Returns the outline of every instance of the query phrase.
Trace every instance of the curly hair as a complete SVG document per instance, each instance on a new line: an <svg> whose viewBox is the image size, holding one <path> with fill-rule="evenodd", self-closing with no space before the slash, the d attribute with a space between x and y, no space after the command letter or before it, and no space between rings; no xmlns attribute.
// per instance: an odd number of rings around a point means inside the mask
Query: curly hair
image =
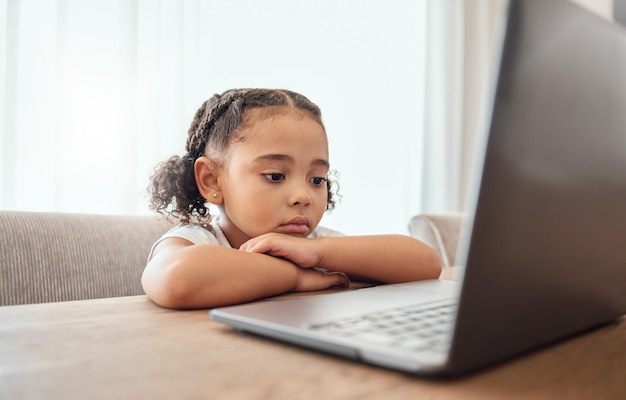
<svg viewBox="0 0 626 400"><path fill-rule="evenodd" d="M248 111L262 109L262 117L283 113L285 108L296 109L305 112L323 127L320 108L306 97L293 91L278 89L230 89L221 94L216 94L202 104L196 112L189 129L186 144L186 154L182 156L175 155L157 165L151 179L151 185L148 189L150 196L150 208L168 218L175 218L186 224L194 220L207 226L211 218L207 202L201 195L195 182L194 169L194 162L206 153L214 157L222 157L235 137L237 132L255 122ZM335 207L338 186L336 181L329 179L327 183L327 198L326 211L331 210Z"/></svg>

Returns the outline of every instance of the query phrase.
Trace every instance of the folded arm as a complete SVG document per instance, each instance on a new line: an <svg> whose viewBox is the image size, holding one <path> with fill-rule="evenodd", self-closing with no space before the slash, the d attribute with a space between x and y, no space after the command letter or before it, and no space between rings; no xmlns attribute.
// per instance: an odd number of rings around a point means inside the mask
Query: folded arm
<svg viewBox="0 0 626 400"><path fill-rule="evenodd" d="M250 240L242 245L242 251L267 254L288 259L302 268L319 267L348 274L351 278L370 280L386 283L396 283L428 279L436 279L441 275L442 266L438 254L431 248L415 238L403 235L348 236L330 237L321 237L312 239L302 238L273 233L269 233Z"/></svg>
<svg viewBox="0 0 626 400"><path fill-rule="evenodd" d="M298 268L291 261L263 254L246 253L238 250L209 244L195 245L185 239L177 238L168 238L158 244L142 275L142 283L145 293L156 303L164 307L180 309L195 308L206 308L241 303L291 291L305 291L320 290L339 285L346 286L350 283L344 274L326 274L318 270Z"/></svg>
<svg viewBox="0 0 626 400"><path fill-rule="evenodd" d="M182 238L168 238L158 244L143 273L142 284L145 292L155 303L168 308L208 308L246 302L291 291L310 291L326 289L335 286L346 286L350 283L346 275L354 279L390 283L395 283L438 278L442 268L437 252L410 236L396 235L326 237L310 239L271 233L257 237L245 243L239 250L210 244L195 245ZM319 267L332 272L326 273L311 267Z"/></svg>

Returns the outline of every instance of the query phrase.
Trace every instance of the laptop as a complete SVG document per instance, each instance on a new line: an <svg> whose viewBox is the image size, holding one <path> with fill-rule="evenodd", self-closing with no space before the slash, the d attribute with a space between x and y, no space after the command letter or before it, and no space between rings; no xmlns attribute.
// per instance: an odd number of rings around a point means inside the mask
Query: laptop
<svg viewBox="0 0 626 400"><path fill-rule="evenodd" d="M565 0L511 0L502 23L501 47L498 51L490 109L470 199L471 211L463 229L458 252L464 275L458 282L439 280L413 282L218 308L210 311L210 317L244 331L366 363L425 376L456 376L477 371L621 319L626 313L626 34L623 27L604 20Z"/></svg>

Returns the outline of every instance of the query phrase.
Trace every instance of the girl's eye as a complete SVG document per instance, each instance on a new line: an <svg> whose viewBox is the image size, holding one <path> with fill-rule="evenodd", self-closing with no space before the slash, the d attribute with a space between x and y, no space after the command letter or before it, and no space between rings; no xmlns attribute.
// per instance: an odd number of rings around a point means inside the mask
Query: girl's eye
<svg viewBox="0 0 626 400"><path fill-rule="evenodd" d="M285 178L284 174L280 173L271 173L267 174L264 174L265 177L272 182L278 182L284 179L286 179Z"/></svg>
<svg viewBox="0 0 626 400"><path fill-rule="evenodd" d="M318 186L322 185L327 179L323 177L314 177L310 179L310 181L313 185Z"/></svg>

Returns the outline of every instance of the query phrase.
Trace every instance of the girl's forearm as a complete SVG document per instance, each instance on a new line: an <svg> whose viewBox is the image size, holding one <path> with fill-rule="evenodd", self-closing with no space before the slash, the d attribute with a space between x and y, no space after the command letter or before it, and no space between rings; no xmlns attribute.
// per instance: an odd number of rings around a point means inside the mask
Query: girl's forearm
<svg viewBox="0 0 626 400"><path fill-rule="evenodd" d="M330 270L343 272L353 277L358 277L386 283L396 283L427 279L438 279L442 268L438 254L431 248L420 241L409 236L397 235L377 235L371 236L321 237L313 240L318 241L321 261L320 266Z"/></svg>
<svg viewBox="0 0 626 400"><path fill-rule="evenodd" d="M298 267L286 260L261 254L247 253L228 248L209 245L197 245L184 247L158 255L148 263L142 278L142 282L147 295L159 305L169 308L208 308L245 302L290 291L297 285L298 275Z"/></svg>

